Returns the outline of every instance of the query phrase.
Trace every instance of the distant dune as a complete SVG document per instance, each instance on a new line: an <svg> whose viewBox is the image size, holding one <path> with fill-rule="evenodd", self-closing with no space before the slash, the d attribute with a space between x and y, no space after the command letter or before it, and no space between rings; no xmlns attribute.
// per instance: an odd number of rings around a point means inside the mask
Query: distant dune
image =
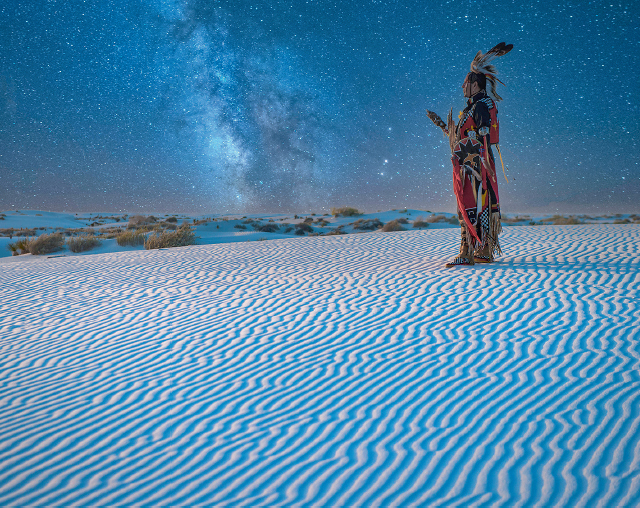
<svg viewBox="0 0 640 508"><path fill-rule="evenodd" d="M107 213L75 214L35 211L16 211L0 212L0 259L28 251L16 249L16 242L47 234L61 234L67 241L59 251L47 253L58 256L66 256L128 251L134 249L145 249L144 240L153 235L170 234L186 222L194 234L196 244L207 244L269 240L307 236L327 236L377 231L386 232L419 229L434 229L458 227L457 214L405 209L363 214L352 208L343 207L335 209L330 213L288 214L218 215L153 214L138 215ZM563 215L532 216L524 214L509 214L502 217L504 226L593 224L613 223L640 224L640 215L631 214L611 216ZM78 252L69 245L70 239L91 236L91 248ZM125 232L138 237L136 241L116 241ZM146 247L161 246L162 242L149 242ZM19 256L20 261L26 261L30 256Z"/></svg>

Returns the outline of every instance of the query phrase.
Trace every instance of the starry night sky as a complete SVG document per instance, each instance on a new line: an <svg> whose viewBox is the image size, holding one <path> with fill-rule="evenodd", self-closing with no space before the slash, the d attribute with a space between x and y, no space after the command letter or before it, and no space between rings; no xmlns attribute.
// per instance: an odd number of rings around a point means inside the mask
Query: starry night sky
<svg viewBox="0 0 640 508"><path fill-rule="evenodd" d="M196 212L200 213L319 212L347 204L369 212L402 207L455 212L448 142L424 114L427 108L445 117L452 106L456 115L466 104L460 87L475 53L503 41L515 44L512 52L494 62L506 87L500 87L501 147L511 184L500 177L502 208L505 213L620 213L640 211L639 119L640 61L640 4L636 1L537 2L468 0L443 1L389 0L103 0L99 2L72 0L5 0L0 8L0 210L31 209L58 211Z"/></svg>

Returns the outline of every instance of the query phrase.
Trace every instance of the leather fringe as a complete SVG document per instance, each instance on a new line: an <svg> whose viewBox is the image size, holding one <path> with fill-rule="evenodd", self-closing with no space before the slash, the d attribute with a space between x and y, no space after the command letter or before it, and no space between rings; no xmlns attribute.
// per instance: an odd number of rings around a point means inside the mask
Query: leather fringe
<svg viewBox="0 0 640 508"><path fill-rule="evenodd" d="M465 223L463 221L461 224L462 230L461 235L462 233L463 238L466 243L467 249L467 258L470 265L475 265L474 254L477 242L474 237L469 231ZM460 254L462 255L462 251Z"/></svg>
<svg viewBox="0 0 640 508"><path fill-rule="evenodd" d="M494 257L498 255L502 255L502 251L499 242L499 236L502 231L501 219L499 213L492 213L490 216L488 238L489 243L491 252Z"/></svg>

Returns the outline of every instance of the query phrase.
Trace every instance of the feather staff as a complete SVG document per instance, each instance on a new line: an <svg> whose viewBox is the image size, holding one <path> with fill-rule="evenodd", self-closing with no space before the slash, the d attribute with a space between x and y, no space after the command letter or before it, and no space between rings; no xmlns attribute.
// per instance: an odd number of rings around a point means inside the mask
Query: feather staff
<svg viewBox="0 0 640 508"><path fill-rule="evenodd" d="M444 135L449 138L449 142L452 153L453 153L456 143L460 140L456 132L456 125L453 119L452 109L448 112L447 123L446 123L434 112L427 110L427 116L431 119L434 124L442 130Z"/></svg>
<svg viewBox="0 0 640 508"><path fill-rule="evenodd" d="M426 113L428 117L437 127L441 128L445 136L449 135L447 128L447 126L443 120L434 112L427 110L426 109Z"/></svg>

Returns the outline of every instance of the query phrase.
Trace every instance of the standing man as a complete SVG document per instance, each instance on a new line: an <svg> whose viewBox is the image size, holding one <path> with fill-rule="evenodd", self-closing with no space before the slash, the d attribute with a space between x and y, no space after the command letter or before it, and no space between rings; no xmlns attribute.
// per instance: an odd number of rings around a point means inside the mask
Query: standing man
<svg viewBox="0 0 640 508"><path fill-rule="evenodd" d="M492 145L497 145L499 138L499 127L496 102L503 100L496 91L497 71L490 61L509 52L514 45L501 43L484 54L479 50L471 64L471 68L462 85L463 94L467 99L467 105L460 115L458 124L454 125L450 111L447 125L434 113L427 111L428 116L449 136L452 155L454 187L458 208L458 215L461 227L461 242L459 254L446 264L447 267L493 262L495 256L501 254L498 236L501 231L500 211L497 178ZM491 96L487 93L487 83L489 84Z"/></svg>

